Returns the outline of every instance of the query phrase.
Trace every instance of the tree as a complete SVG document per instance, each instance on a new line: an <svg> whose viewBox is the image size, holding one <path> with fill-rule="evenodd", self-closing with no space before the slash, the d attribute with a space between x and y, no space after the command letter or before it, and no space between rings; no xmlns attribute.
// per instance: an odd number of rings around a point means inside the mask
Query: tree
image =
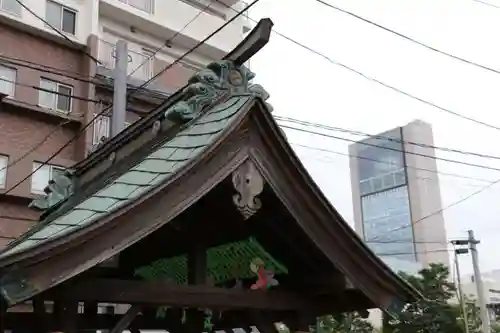
<svg viewBox="0 0 500 333"><path fill-rule="evenodd" d="M424 297L416 302L406 305L399 315L397 319L389 320L389 325L392 332L397 333L448 333L463 332L463 325L460 320L460 307L449 302L455 295L455 286L448 280L449 276L449 271L447 267L441 264L430 264L429 267L421 270L418 275L413 276L401 273L402 277L411 285L421 292Z"/></svg>
<svg viewBox="0 0 500 333"><path fill-rule="evenodd" d="M318 333L374 333L374 329L373 325L364 319L356 312L350 313L344 313L340 315L336 316L328 315L329 316L324 316L319 319L319 328Z"/></svg>
<svg viewBox="0 0 500 333"><path fill-rule="evenodd" d="M318 322L319 328L317 329L313 327L310 329L311 333L375 333L374 327L367 321L360 316L356 311L352 313L345 313L338 315L328 315L318 318ZM284 324L277 324L276 327L279 333L290 333L290 331Z"/></svg>

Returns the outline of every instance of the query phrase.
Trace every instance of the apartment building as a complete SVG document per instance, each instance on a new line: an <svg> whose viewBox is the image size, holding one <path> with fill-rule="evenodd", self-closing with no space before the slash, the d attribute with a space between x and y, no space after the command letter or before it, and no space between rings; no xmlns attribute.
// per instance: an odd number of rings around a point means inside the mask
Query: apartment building
<svg viewBox="0 0 500 333"><path fill-rule="evenodd" d="M236 14L246 4L236 0L21 0L24 7L16 0L0 0L0 221L0 248L35 224L38 219L38 213L28 208L28 204L35 196L40 195L51 178L88 154L103 137L109 136L110 114L103 115L86 127L91 120L112 102L113 90L114 46L118 40L126 40L128 47L128 84L133 87L144 83ZM127 105L126 124L133 123L175 90L184 85L196 69L204 66L211 60L221 57L238 43L249 28L248 18L243 16L234 21L181 62L156 78L146 89L134 95ZM65 146L51 162L23 181L42 162ZM84 134L69 143L85 126Z"/></svg>

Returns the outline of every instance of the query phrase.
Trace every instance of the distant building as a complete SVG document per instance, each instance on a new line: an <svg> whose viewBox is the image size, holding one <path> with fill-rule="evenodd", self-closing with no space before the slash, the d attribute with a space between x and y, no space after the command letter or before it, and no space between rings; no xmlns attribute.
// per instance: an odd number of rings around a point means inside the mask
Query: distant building
<svg viewBox="0 0 500 333"><path fill-rule="evenodd" d="M483 282L484 296L488 310L488 312L491 323L498 323L500 319L500 270L494 270L489 272L483 272L482 275ZM474 275L470 275L462 279L462 290L464 295L465 295L470 299L477 299L477 293L476 286L474 282Z"/></svg>
<svg viewBox="0 0 500 333"><path fill-rule="evenodd" d="M434 158L433 139L432 130L429 124L417 120L406 125L355 143L349 147L351 158L350 163L355 229L372 249L396 271L402 270L413 274L433 261L449 265L449 257L446 251L446 235L443 216L439 211L442 207L436 163Z"/></svg>

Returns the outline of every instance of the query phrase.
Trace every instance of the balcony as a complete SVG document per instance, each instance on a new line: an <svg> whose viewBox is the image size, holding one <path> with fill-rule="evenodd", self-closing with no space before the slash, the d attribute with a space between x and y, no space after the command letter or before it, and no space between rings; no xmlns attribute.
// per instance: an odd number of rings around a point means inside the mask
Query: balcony
<svg viewBox="0 0 500 333"><path fill-rule="evenodd" d="M180 45L186 49L193 47L201 40L205 38L209 32L214 31L227 21L229 14L234 14L233 10L229 10L222 5L216 6L215 0L157 0L151 3L151 7L142 0L99 0L99 15L123 27L117 28L121 36L125 36L130 33L131 29L159 40L163 41L175 35L175 44ZM241 41L244 17L233 22L197 49L197 53L209 59L221 58L236 45ZM221 8L221 15L216 15L205 10L200 13L199 6L194 6L198 1L202 1L202 5L208 1L214 1L212 8L216 9ZM197 18L189 26L185 25L196 16Z"/></svg>
<svg viewBox="0 0 500 333"><path fill-rule="evenodd" d="M155 5L154 0L117 0L123 3L150 14L153 14Z"/></svg>
<svg viewBox="0 0 500 333"><path fill-rule="evenodd" d="M141 53L128 49L128 59L127 74L133 78L144 81L148 80L154 76L154 63L155 59L153 53L146 50ZM102 40L99 40L98 53L98 57L101 62L101 66L109 70L113 70L115 66L115 44Z"/></svg>

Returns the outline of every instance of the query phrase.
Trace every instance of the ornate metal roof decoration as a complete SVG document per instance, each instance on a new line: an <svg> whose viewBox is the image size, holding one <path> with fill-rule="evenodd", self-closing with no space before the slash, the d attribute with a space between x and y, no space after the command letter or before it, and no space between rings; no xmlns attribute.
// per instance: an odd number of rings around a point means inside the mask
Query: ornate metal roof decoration
<svg viewBox="0 0 500 333"><path fill-rule="evenodd" d="M59 174L55 175L54 179L50 180L44 191L46 194L42 197L33 200L29 205L29 207L37 210L46 212L46 211L62 202L68 198L73 192L74 188L74 183L73 174L72 170L66 170L63 175Z"/></svg>
<svg viewBox="0 0 500 333"><path fill-rule="evenodd" d="M191 77L184 91L188 99L180 101L165 111L165 118L174 121L188 122L199 116L203 109L216 103L226 97L233 95L251 95L259 97L265 102L269 97L269 93L259 84L252 84L251 81L256 75L244 66L236 66L232 61L226 60L211 62L206 68L201 70ZM270 112L272 107L268 105Z"/></svg>

